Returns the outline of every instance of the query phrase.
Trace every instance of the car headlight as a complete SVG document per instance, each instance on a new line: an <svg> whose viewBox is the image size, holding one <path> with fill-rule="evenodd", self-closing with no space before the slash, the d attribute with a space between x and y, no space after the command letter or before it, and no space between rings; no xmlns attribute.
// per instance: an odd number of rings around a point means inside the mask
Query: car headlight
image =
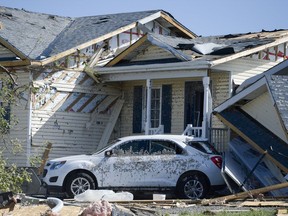
<svg viewBox="0 0 288 216"><path fill-rule="evenodd" d="M55 162L51 165L50 170L54 170L58 169L63 166L66 162L67 161L58 161L60 162Z"/></svg>

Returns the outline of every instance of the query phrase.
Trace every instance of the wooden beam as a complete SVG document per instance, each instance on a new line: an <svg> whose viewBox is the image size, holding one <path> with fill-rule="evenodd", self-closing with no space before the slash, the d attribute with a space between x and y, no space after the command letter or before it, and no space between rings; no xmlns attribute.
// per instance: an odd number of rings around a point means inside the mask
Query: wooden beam
<svg viewBox="0 0 288 216"><path fill-rule="evenodd" d="M82 112L82 111L88 104L94 100L97 96L95 93L94 95L92 95L80 108L76 111L78 112Z"/></svg>
<svg viewBox="0 0 288 216"><path fill-rule="evenodd" d="M258 151L260 152L258 153L264 154L266 150L263 149L256 144L258 143L256 143L247 136L236 127L224 118L218 113L214 114L226 125L230 128L236 133L240 136L253 147ZM288 168L284 166L276 160L268 153L266 155L269 160L270 160L277 166L286 173L288 173Z"/></svg>
<svg viewBox="0 0 288 216"><path fill-rule="evenodd" d="M88 47L92 45L108 39L114 36L130 29L136 27L137 23L135 22L120 28L116 30L104 35L87 42L72 48L65 51L57 54L46 59L41 61L41 65L45 65L58 60L64 57L73 53L77 52L77 50L81 50Z"/></svg>
<svg viewBox="0 0 288 216"><path fill-rule="evenodd" d="M5 40L1 37L0 38L0 42L1 44L12 52L21 59L24 60L28 60L28 57L22 53L22 52L17 49L7 41Z"/></svg>
<svg viewBox="0 0 288 216"><path fill-rule="evenodd" d="M82 98L83 97L85 96L85 93L81 93L69 106L65 109L65 111L69 111L73 106L79 102Z"/></svg>
<svg viewBox="0 0 288 216"><path fill-rule="evenodd" d="M263 50L268 49L274 46L278 46L280 44L285 43L288 41L288 37L286 36L281 38L275 40L275 41L264 45L258 46L257 47L234 54L227 57L222 58L212 61L211 62L211 67L215 66L216 65L224 63L228 61L234 60L238 58L250 55L254 53L256 53ZM268 52L269 54L269 51Z"/></svg>
<svg viewBox="0 0 288 216"><path fill-rule="evenodd" d="M48 159L49 154L52 147L52 143L50 142L48 142L44 152L42 158L41 164L38 170L38 174L39 176L43 173L45 164L46 164L46 162Z"/></svg>
<svg viewBox="0 0 288 216"><path fill-rule="evenodd" d="M25 60L21 60L9 61L5 61L1 62L1 65L7 67L12 67L23 66L27 66L31 65L31 64L30 60L26 59Z"/></svg>
<svg viewBox="0 0 288 216"><path fill-rule="evenodd" d="M180 23L162 11L161 12L161 17L174 26L182 32L184 33L191 38L192 38L192 39L197 37L197 35L185 27Z"/></svg>
<svg viewBox="0 0 288 216"><path fill-rule="evenodd" d="M114 107L111 115L104 131L101 138L99 143L97 147L97 149L100 149L107 145L108 142L119 116L124 103L124 100L120 99L117 99L116 104L115 102Z"/></svg>
<svg viewBox="0 0 288 216"><path fill-rule="evenodd" d="M285 183L282 183L265 187L252 190L238 193L226 196L216 198L212 199L202 200L201 204L206 204L221 203L225 203L228 201L234 200L237 199L244 199L248 197L257 195L269 192L270 191L277 190L288 187L288 182L283 182Z"/></svg>
<svg viewBox="0 0 288 216"><path fill-rule="evenodd" d="M106 66L110 67L116 64L120 61L132 51L134 50L143 44L147 39L147 34L142 37L136 42L130 46L126 49L105 65Z"/></svg>

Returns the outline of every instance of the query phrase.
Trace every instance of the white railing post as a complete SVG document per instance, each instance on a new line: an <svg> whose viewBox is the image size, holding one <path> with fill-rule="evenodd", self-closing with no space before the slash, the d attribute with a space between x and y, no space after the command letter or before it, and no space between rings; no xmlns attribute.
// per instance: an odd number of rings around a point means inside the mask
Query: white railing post
<svg viewBox="0 0 288 216"><path fill-rule="evenodd" d="M202 131L202 138L207 138L207 127L208 117L209 107L208 109L209 101L208 103L209 97L209 88L210 78L208 77L203 77L204 94L203 109L203 114Z"/></svg>
<svg viewBox="0 0 288 216"><path fill-rule="evenodd" d="M145 131L145 135L148 135L149 133L151 122L151 80L149 79L147 79L146 82L147 95L146 108L146 114Z"/></svg>

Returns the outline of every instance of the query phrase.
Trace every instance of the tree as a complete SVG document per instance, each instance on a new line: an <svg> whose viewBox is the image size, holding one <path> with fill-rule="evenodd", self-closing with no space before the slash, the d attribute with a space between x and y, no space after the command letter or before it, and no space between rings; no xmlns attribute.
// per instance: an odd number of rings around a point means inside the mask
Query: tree
<svg viewBox="0 0 288 216"><path fill-rule="evenodd" d="M20 142L16 139L10 139L10 133L11 129L18 123L16 116L11 112L11 107L16 106L17 101L21 93L28 88L24 86L19 87L16 83L13 76L11 74L5 67L1 66L0 67L6 74L2 73L0 80L0 144L0 191L3 192L11 191L16 193L22 191L21 187L24 182L31 182L31 176L26 167L18 167L16 163L8 159L10 158L4 156L4 152L11 154L18 154L23 152L22 146Z"/></svg>

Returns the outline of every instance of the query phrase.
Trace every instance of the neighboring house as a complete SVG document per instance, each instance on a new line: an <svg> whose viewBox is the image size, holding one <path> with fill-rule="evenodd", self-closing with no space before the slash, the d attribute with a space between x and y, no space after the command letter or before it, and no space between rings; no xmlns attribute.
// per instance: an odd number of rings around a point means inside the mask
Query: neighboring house
<svg viewBox="0 0 288 216"><path fill-rule="evenodd" d="M19 87L25 87L17 106L11 107L11 111L18 118L19 122L9 133L11 139L18 139L22 144L24 153L15 156L5 155L20 165L29 165L29 157L42 154L47 142L52 142L51 158L61 156L85 153L93 153L100 143L106 144L115 133L112 133L125 99L120 87L99 82L99 77L91 74L93 66L104 64L114 57L118 52L136 41L149 31L158 34L169 35L177 37L192 38L197 36L176 20L167 12L160 10L72 18L32 12L4 7L0 7L0 54L1 76L12 75Z"/></svg>
<svg viewBox="0 0 288 216"><path fill-rule="evenodd" d="M122 136L143 133L149 134L154 133L163 133L182 134L189 124L193 135L209 138L219 151L224 151L229 138L227 127L219 120L211 115L212 109L222 103L234 94L234 89L244 81L253 76L264 72L287 58L288 31L280 30L276 31L208 37L201 37L190 39L159 35L148 33L117 56L103 67L94 67L94 74L100 77L102 82L109 84L115 83L124 93L125 101L115 131Z"/></svg>
<svg viewBox="0 0 288 216"><path fill-rule="evenodd" d="M214 114L231 129L238 136L239 136L260 153L262 154L267 150L267 157L283 171L288 174L288 61L286 60L270 69L264 73L251 78L245 81L237 90L237 94L226 101L214 109Z"/></svg>

